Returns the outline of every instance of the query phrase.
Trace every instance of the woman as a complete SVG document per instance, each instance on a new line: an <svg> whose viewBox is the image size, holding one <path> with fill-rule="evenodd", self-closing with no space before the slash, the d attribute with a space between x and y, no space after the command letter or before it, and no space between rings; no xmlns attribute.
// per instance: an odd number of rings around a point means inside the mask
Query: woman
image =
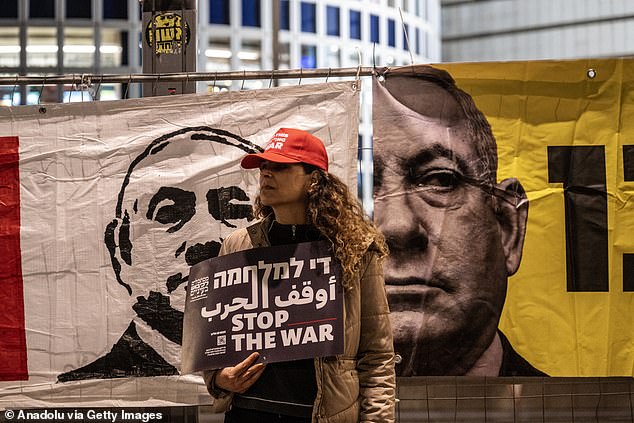
<svg viewBox="0 0 634 423"><path fill-rule="evenodd" d="M312 241L323 239L330 241L334 255L343 268L344 308L344 353L335 357L325 357L264 365L257 362L258 353L254 353L234 367L205 372L205 382L214 400L214 409L219 412L226 411L225 422L392 422L394 418L395 379L392 334L380 260L388 254L383 236L365 216L357 200L350 193L346 185L335 176L328 173L328 155L321 140L302 130L281 128L268 143L264 153L247 155L240 163L244 169L260 169L260 191L255 203L255 213L263 219L248 228L236 231L223 242L220 255L252 248Z"/></svg>

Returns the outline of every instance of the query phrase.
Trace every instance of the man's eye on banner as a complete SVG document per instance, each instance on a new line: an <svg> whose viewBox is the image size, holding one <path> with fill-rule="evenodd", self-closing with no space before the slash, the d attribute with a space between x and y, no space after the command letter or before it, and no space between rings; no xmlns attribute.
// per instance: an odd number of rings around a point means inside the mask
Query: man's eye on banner
<svg viewBox="0 0 634 423"><path fill-rule="evenodd" d="M109 254L116 279L130 297L135 317L110 351L85 366L68 371L58 376L60 382L97 378L174 375L178 374L180 347L182 340L183 312L190 266L218 255L223 236L253 220L251 197L241 186L241 172L236 172L238 161L244 154L262 152L261 148L249 141L227 131L205 127L190 127L166 134L152 141L143 152L133 159L121 184L112 221L105 226L104 242Z"/></svg>

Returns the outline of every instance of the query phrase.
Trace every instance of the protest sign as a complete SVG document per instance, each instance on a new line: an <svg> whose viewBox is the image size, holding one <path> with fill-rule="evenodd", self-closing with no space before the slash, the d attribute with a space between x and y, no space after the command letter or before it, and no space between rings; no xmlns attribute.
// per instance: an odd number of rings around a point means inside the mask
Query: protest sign
<svg viewBox="0 0 634 423"><path fill-rule="evenodd" d="M190 272L190 285L187 296L184 319L182 360L183 372L187 373L207 369L234 366L255 351L260 352L260 360L267 363L333 355L343 353L343 295L340 266L334 258L327 241L320 241L253 249L213 258L193 266Z"/></svg>

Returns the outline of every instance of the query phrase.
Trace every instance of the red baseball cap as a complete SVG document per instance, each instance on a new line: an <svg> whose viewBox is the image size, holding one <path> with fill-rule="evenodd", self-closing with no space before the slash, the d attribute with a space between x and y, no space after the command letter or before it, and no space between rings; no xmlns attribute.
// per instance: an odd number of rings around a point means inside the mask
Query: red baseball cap
<svg viewBox="0 0 634 423"><path fill-rule="evenodd" d="M266 160L277 163L304 163L313 165L325 171L328 171L328 157L327 152L323 143L320 139L305 131L291 128L280 128L269 141L263 153L251 154L246 155L241 161L241 166L246 169L258 168L263 160Z"/></svg>

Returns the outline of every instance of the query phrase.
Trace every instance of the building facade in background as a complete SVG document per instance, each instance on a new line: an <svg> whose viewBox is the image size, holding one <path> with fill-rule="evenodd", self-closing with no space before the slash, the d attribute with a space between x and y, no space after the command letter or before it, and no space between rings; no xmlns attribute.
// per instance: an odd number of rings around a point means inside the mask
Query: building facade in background
<svg viewBox="0 0 634 423"><path fill-rule="evenodd" d="M442 58L443 62L566 59L589 57L608 57L631 56L634 52L634 2L629 0L442 0Z"/></svg>
<svg viewBox="0 0 634 423"><path fill-rule="evenodd" d="M209 72L273 69L273 2L278 2L280 11L278 40L279 69L287 69L368 66L389 66L440 60L440 0L197 0L198 71ZM0 73L4 75L103 74L141 73L141 5L139 0L3 0L0 10ZM12 87L2 87L1 104L32 104L42 100L52 101L55 95L41 87L30 87L24 90ZM269 81L237 81L210 81L198 85L197 92L213 91L231 87L248 89L266 88ZM92 93L100 100L142 95L137 87L123 87L113 84ZM69 86L59 96L59 101L83 101Z"/></svg>

